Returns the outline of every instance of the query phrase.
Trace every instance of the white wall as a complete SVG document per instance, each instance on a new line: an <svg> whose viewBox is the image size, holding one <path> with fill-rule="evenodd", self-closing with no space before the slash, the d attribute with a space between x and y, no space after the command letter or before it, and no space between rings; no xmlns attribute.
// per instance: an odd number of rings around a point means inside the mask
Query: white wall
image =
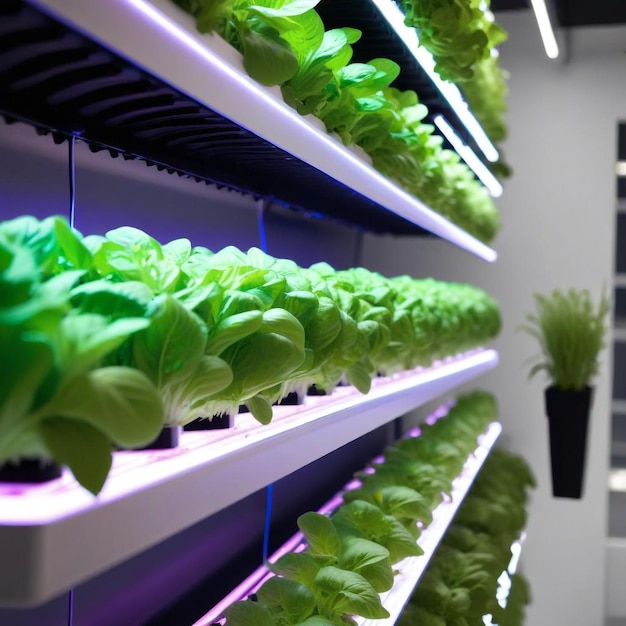
<svg viewBox="0 0 626 626"><path fill-rule="evenodd" d="M604 614L605 558L610 379L611 375L610 353L605 351L593 409L585 495L581 501L554 500L550 492L547 427L543 409L542 380L527 381L526 360L536 352L534 341L516 330L533 305L531 294L556 288L589 287L597 297L603 284L612 287L615 190L616 121L626 119L626 87L625 30L597 29L573 33L570 60L550 62L543 53L531 11L499 18L511 36L503 48L502 65L510 71L509 137L503 148L515 172L498 204L503 216L503 228L495 243L500 258L491 266L442 242L370 237L365 242L364 263L387 274L406 272L480 284L500 300L505 326L497 345L501 355L501 366L481 382L497 394L505 427L504 443L528 459L540 483L533 497L528 539L524 552L524 567L532 583L534 600L526 621L533 626L601 626Z"/></svg>

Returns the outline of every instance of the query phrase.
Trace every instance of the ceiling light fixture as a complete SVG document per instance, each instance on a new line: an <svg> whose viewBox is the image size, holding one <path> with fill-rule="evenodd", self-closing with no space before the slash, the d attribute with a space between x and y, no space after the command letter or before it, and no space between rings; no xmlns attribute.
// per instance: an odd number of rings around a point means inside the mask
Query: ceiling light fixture
<svg viewBox="0 0 626 626"><path fill-rule="evenodd" d="M551 20L545 0L531 0L532 7L537 21L540 33L547 56L552 59L558 58L559 50Z"/></svg>

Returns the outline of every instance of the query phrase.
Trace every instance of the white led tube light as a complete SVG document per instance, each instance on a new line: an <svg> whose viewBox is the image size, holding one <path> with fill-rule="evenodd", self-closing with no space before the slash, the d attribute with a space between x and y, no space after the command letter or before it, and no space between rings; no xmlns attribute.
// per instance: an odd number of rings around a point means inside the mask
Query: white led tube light
<svg viewBox="0 0 626 626"><path fill-rule="evenodd" d="M468 145L463 142L454 129L442 115L437 115L434 119L434 123L455 150L488 190L493 197L500 197L503 192L503 187L495 177Z"/></svg>
<svg viewBox="0 0 626 626"><path fill-rule="evenodd" d="M551 22L548 10L546 5L545 0L531 0L532 6L538 26L546 54L550 59L556 59L559 54L559 49Z"/></svg>

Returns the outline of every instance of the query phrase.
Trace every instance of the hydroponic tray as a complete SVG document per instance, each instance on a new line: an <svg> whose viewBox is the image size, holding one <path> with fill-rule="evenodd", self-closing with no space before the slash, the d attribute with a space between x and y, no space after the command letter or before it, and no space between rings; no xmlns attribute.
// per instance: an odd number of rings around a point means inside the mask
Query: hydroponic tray
<svg viewBox="0 0 626 626"><path fill-rule="evenodd" d="M178 449L162 451L115 453L112 472L99 496L95 497L79 487L68 472L56 481L39 486L0 485L0 550L3 566L0 570L0 606L27 606L41 603L148 548L355 439L495 367L499 359L495 350L479 350L437 364L430 368L413 370L389 377L375 379L370 393L364 396L351 387L339 388L327 397L307 397L304 405L295 407L275 407L274 421L263 427L246 413L237 416L235 427L226 431L184 432Z"/></svg>
<svg viewBox="0 0 626 626"><path fill-rule="evenodd" d="M329 135L317 118L303 117L283 102L279 88L266 88L253 81L243 69L241 55L218 36L198 34L193 18L169 0L31 0L26 4L12 1L1 7L0 31L0 111L9 119L22 120L55 132L59 139L73 134L99 148L130 158L141 158L163 168L276 201L315 216L327 216L368 231L401 234L433 233L491 262L497 253L395 185L373 168L364 153L345 148L339 139Z"/></svg>
<svg viewBox="0 0 626 626"><path fill-rule="evenodd" d="M486 459L502 432L502 425L494 421L478 439L478 444L474 452L468 457L461 472L453 482L452 491L449 498L435 508L431 524L420 535L418 542L424 553L418 557L407 557L393 567L396 572L392 589L380 595L383 606L391 615L385 619L375 619L355 618L359 626L393 626L397 621L421 577L434 555L439 544ZM245 581L226 598L205 615L193 624L193 626L212 626L217 623L224 624L223 614L227 607L234 602L245 598L259 588L265 580L273 575L262 565L250 578ZM284 553L302 550L306 544L302 533L297 533L269 558L270 562L276 562ZM320 513L329 514L342 503L340 495L321 508Z"/></svg>

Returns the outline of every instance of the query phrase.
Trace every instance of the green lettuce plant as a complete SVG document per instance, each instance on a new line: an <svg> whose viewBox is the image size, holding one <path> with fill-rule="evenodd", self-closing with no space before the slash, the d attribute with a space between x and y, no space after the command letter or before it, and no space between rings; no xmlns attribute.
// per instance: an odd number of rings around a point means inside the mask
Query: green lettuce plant
<svg viewBox="0 0 626 626"><path fill-rule="evenodd" d="M301 269L293 261L275 258L255 248L243 252L231 246L214 253L204 247L195 247L185 238L163 244L137 228L125 227L112 230L101 236L78 237L60 217L42 221L24 217L0 226L8 242L27 247L34 256L37 271L44 281L64 275L69 284L69 306L83 314L101 315L102 325L120 326L123 319L132 318L136 329L101 355L101 365L131 367L145 374L159 391L164 409L164 425L176 426L222 413L234 414L243 403L262 424L272 419L272 405L294 390L301 397L312 384L329 393L340 382L350 383L363 394L368 392L374 376L431 364L435 360L481 345L497 334L500 322L497 305L481 290L465 285L404 277L388 278L361 268L337 271L325 262Z"/></svg>
<svg viewBox="0 0 626 626"><path fill-rule="evenodd" d="M266 0L258 3L247 0L174 0L178 5L196 17L198 30L202 32L217 32L234 47L242 53L246 71L259 82L266 85L277 85L287 80L295 74L302 59L298 58L301 51L318 45L323 35L323 26L318 14L313 10L320 0Z"/></svg>
<svg viewBox="0 0 626 626"><path fill-rule="evenodd" d="M490 56L480 61L473 66L473 75L471 79L463 81L459 86L472 112L477 119L492 142L502 142L507 136L507 125L504 117L507 111L508 83L509 74L500 67L497 56Z"/></svg>
<svg viewBox="0 0 626 626"><path fill-rule="evenodd" d="M134 369L103 365L105 358L132 335L148 326L142 284L133 283L120 290L100 283L79 284L88 269L68 269L76 266L88 268L90 254L82 244L80 235L70 230L60 218L50 218L40 224L32 217L0 224L0 372L4 379L0 398L0 463L29 458L51 459L68 466L79 483L95 494L102 488L111 465L113 446L143 446L155 437L163 423L163 410L157 390L144 375Z"/></svg>
<svg viewBox="0 0 626 626"><path fill-rule="evenodd" d="M103 236L88 236L84 242L93 255L93 268L103 283L110 283L121 289L136 282L143 285L148 295L146 299L146 316L151 320L149 324L108 357L108 363L135 368L143 373L154 383L160 394L164 408L164 426L183 426L197 418L207 416L208 406L214 395L232 383L233 375L229 365L216 355L205 354L208 337L208 328L194 311L221 296L221 288L206 277L190 277L182 270L192 254L191 243L186 239L177 239L163 245L138 228L123 227L108 232Z"/></svg>
<svg viewBox="0 0 626 626"><path fill-rule="evenodd" d="M405 23L418 29L420 44L432 54L435 61L435 69L443 79L453 82L471 78L475 64L489 57L492 49L507 39L506 31L495 22L486 2L475 0L402 0L401 5L405 13Z"/></svg>
<svg viewBox="0 0 626 626"><path fill-rule="evenodd" d="M511 593L505 608L498 603L497 592L500 578L511 560L511 546L519 537L527 521L526 507L529 489L535 486L534 476L523 458L500 449L495 449L491 453L459 509L438 550L421 579L398 623L404 626L416 626L424 624L454 624L459 626L483 623L483 616L490 614L496 624L522 624L525 606L530 600L529 588L526 580L519 572L513 575Z"/></svg>

